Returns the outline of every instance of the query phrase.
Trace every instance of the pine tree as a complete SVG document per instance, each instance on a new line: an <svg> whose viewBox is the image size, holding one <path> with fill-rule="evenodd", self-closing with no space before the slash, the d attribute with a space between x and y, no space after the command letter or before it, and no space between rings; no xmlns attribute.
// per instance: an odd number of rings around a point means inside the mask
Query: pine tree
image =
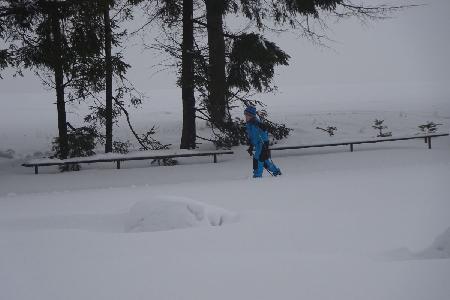
<svg viewBox="0 0 450 300"><path fill-rule="evenodd" d="M208 72L207 76L208 80L208 90L209 94L207 100L207 106L209 114L217 127L222 128L229 119L226 108L227 108L227 98L226 73L226 54L223 17L226 12L227 5L226 1L220 0L208 0L206 3L206 24L208 35L208 55L209 59L208 64Z"/></svg>
<svg viewBox="0 0 450 300"><path fill-rule="evenodd" d="M216 137L221 140L228 139L232 135L242 132L242 120L233 120L229 111L238 105L263 104L250 96L254 93L272 91L273 68L279 65L287 65L289 56L277 47L271 47L272 43L266 40L262 34L267 27L274 26L283 31L292 30L320 44L326 39L326 34L315 31L314 23L320 24L319 28L325 28L326 21L331 17L339 19L351 17L355 17L365 20L383 18L405 7L382 5L374 6L354 5L350 0L274 0L270 1L250 0L230 0L224 1L216 0L198 1L165 0L153 2L158 12L152 16L161 16L163 27L169 31L168 44L158 43L155 47L167 52L181 62L177 67L181 66L179 82L183 90L183 118L191 120L195 117L208 121ZM252 22L257 32L241 32L237 34L228 31L223 21L224 17L229 13L240 14ZM277 137L285 137L290 131L286 128L272 123L272 129ZM189 133L194 137L195 127L186 125L191 123L183 121L183 138ZM179 23L181 12L187 11L190 18L182 17L183 23ZM183 26L183 42L179 42L179 26ZM197 109L193 100L193 82L197 101ZM186 146L186 139L182 138L182 147ZM194 49L190 48L193 37ZM197 117L191 112L197 110ZM193 75L190 67L193 63ZM190 38L186 41L187 33ZM193 6L196 10L192 13ZM248 47L253 50L248 52ZM203 43L206 37L207 43Z"/></svg>
<svg viewBox="0 0 450 300"><path fill-rule="evenodd" d="M6 41L11 43L10 49L13 49L14 64L29 68L34 68L38 70L49 70L53 75L53 82L57 100L58 124L60 151L61 158L66 158L68 154L68 145L64 89L65 91L64 77L71 59L70 42L67 37L65 29L60 25L69 18L72 13L72 3L65 1L15 1L9 0L3 1L0 10L2 13L1 20ZM18 42L21 46L16 46L14 42Z"/></svg>
<svg viewBox="0 0 450 300"><path fill-rule="evenodd" d="M181 141L180 146L181 149L196 149L196 121L195 116L196 114L194 88L194 63L193 59L194 51L193 7L193 0L183 0L182 6L183 10L182 20L183 24L182 51L182 68L181 79L182 91L183 113L183 124Z"/></svg>

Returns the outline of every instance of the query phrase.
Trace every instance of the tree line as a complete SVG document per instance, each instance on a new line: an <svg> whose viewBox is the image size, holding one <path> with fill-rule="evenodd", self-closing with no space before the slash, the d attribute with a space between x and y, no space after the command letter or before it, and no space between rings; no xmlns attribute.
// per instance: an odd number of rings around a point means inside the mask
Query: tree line
<svg viewBox="0 0 450 300"><path fill-rule="evenodd" d="M10 68L21 74L23 70L31 70L48 86L55 91L58 120L58 135L55 146L58 158L66 158L74 155L70 131L95 137L105 146L105 152L126 150L127 144L114 139L113 128L119 117L124 115L132 132L142 149L163 149L168 147L154 139L155 127L145 133L138 133L133 127L127 107L142 104L142 95L126 77L127 71L131 68L121 50L123 41L155 24L159 26L162 38L145 41L153 50L166 52L172 59L171 67L176 68L178 76L177 83L182 91L183 124L180 145L182 149L195 149L199 139L214 142L217 147L228 147L245 143L245 129L243 120L232 116L232 109L252 105L264 107L262 102L255 100L255 95L274 91L273 80L276 66L288 66L290 56L275 43L267 38L267 33L275 30L280 33L293 32L318 44L327 43L326 28L329 20L355 17L364 22L390 17L393 13L413 5L375 5L355 4L350 0L72 0L0 0L0 38L5 46L0 49L0 70ZM66 120L66 102L88 102L92 112L83 119L92 126L73 128ZM261 113L271 134L277 139L285 138L291 130L282 124L269 121L266 111L262 108ZM207 120L213 134L212 138L198 136L196 128L196 119ZM145 23L133 32L129 31L124 24L135 17L137 13L146 15ZM234 30L226 23L235 21L244 24L240 30Z"/></svg>

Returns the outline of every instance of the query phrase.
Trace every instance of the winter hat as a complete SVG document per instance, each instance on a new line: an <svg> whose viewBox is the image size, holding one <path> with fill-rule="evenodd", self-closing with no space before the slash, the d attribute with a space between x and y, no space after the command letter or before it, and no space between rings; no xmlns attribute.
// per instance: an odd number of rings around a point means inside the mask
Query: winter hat
<svg viewBox="0 0 450 300"><path fill-rule="evenodd" d="M249 106L245 109L244 114L245 114L255 117L256 115L256 111L257 113L256 107L253 106Z"/></svg>

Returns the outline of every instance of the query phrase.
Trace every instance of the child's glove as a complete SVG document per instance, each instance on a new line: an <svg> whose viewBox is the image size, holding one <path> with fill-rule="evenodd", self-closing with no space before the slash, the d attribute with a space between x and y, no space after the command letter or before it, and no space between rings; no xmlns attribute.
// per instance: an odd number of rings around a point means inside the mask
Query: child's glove
<svg viewBox="0 0 450 300"><path fill-rule="evenodd" d="M250 156L253 156L253 145L250 145L248 149L247 148L247 152L248 152Z"/></svg>

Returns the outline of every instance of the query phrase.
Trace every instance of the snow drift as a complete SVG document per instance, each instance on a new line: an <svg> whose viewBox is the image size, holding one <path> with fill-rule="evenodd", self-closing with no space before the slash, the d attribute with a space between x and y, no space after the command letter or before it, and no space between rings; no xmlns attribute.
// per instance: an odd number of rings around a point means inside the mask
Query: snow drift
<svg viewBox="0 0 450 300"><path fill-rule="evenodd" d="M446 231L437 237L435 239L431 246L429 247L417 254L417 257L424 259L445 259L450 258L450 226Z"/></svg>
<svg viewBox="0 0 450 300"><path fill-rule="evenodd" d="M133 205L125 219L125 232L143 232L164 231L184 228L204 226L220 226L224 224L237 221L238 215L221 208L195 201L187 198L175 197L159 197L148 201L141 201Z"/></svg>
<svg viewBox="0 0 450 300"><path fill-rule="evenodd" d="M385 257L391 260L412 260L435 259L450 259L450 226L445 232L436 237L431 245L425 249L419 252L414 252L409 249L405 247L395 249L391 251L385 252Z"/></svg>

